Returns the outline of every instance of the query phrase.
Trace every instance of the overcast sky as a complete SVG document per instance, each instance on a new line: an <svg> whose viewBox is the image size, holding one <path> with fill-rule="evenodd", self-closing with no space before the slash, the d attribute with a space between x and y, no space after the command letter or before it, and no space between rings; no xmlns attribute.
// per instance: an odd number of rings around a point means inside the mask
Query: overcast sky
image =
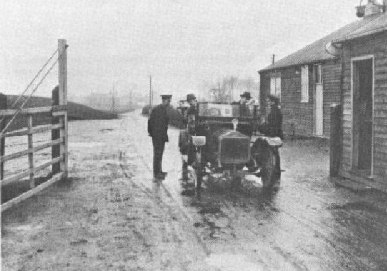
<svg viewBox="0 0 387 271"><path fill-rule="evenodd" d="M17 94L21 92L53 51L57 48L57 38L65 38L70 46L68 50L68 88L70 94L88 94L92 91L109 92L114 85L118 91L123 92L129 88L136 86L138 92L147 90L151 73L155 89L161 92L184 93L198 90L205 81L209 82L218 80L225 76L232 75L242 78L252 77L258 81L257 71L270 63L272 53L276 54L278 59L285 56L344 25L357 19L354 8L360 0L296 0L292 1L286 0L210 0L68 0L64 1L46 0L1 0L0 7L1 60L0 69L0 92ZM48 96L57 79L55 71L37 93Z"/></svg>

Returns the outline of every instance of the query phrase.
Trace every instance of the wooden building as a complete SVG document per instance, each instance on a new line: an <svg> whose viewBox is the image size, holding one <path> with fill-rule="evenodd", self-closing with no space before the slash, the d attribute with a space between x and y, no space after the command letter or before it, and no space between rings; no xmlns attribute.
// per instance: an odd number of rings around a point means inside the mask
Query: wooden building
<svg viewBox="0 0 387 271"><path fill-rule="evenodd" d="M340 161L340 175L354 179L365 180L368 185L387 188L387 13L380 11L369 16L372 20L356 30L340 38L333 40L333 46L340 49L342 62L342 135L342 151Z"/></svg>
<svg viewBox="0 0 387 271"><path fill-rule="evenodd" d="M273 94L278 96L281 101L281 108L283 115L283 129L285 134L290 135L296 135L326 137L328 138L330 134L330 105L341 103L341 73L342 65L340 56L337 49L331 45L332 40L337 40L368 24L373 18L368 16L343 27L323 38L284 58L265 68L259 71L260 75L260 104L263 111L267 110L266 100L267 94Z"/></svg>

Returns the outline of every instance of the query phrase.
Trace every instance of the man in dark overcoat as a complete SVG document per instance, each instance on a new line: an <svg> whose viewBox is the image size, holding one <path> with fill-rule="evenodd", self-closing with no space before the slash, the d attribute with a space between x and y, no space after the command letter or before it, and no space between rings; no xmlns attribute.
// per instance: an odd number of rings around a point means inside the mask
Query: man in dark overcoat
<svg viewBox="0 0 387 271"><path fill-rule="evenodd" d="M159 180L165 179L166 173L162 171L162 158L165 146L165 142L168 142L168 135L167 133L169 120L167 112L167 108L170 104L172 95L161 95L162 103L151 110L150 116L148 120L148 134L152 137L153 149L153 170L154 178Z"/></svg>
<svg viewBox="0 0 387 271"><path fill-rule="evenodd" d="M260 132L266 135L266 136L283 138L283 134L282 125L283 118L282 113L279 107L279 98L275 96L271 95L269 95L267 99L267 101L270 106L270 111L267 117L267 122L259 127Z"/></svg>

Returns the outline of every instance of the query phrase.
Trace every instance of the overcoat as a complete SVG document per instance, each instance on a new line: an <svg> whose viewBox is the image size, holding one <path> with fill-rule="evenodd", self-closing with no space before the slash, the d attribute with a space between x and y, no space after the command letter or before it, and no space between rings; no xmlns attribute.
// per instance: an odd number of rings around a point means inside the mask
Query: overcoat
<svg viewBox="0 0 387 271"><path fill-rule="evenodd" d="M150 116L148 120L148 133L152 138L158 142L168 142L168 135L167 133L169 120L166 106L165 106L161 104L152 109Z"/></svg>

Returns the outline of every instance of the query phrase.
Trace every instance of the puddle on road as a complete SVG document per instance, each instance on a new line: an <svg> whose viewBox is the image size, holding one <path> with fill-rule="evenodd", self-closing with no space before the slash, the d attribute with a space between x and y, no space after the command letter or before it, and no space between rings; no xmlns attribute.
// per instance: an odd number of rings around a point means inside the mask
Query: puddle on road
<svg viewBox="0 0 387 271"><path fill-rule="evenodd" d="M26 224L28 225L24 225L14 226L13 229L15 231L32 231L37 230L35 231L43 229L43 225L36 225Z"/></svg>
<svg viewBox="0 0 387 271"><path fill-rule="evenodd" d="M264 266L257 263L254 263L249 260L245 255L238 255L226 253L224 254L213 254L211 255L205 260L208 265L218 268L223 271L241 271L239 270L248 271L257 271L264 270Z"/></svg>

